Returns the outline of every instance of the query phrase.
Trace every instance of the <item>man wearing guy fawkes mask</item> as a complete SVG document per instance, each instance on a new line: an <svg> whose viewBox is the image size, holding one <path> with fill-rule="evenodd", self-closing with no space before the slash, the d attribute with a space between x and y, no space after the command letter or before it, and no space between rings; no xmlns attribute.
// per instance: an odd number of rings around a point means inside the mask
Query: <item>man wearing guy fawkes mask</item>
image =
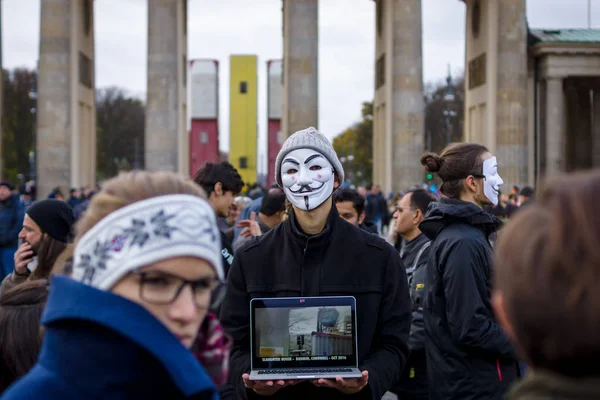
<svg viewBox="0 0 600 400"><path fill-rule="evenodd" d="M292 205L289 218L262 236L250 240L238 251L230 271L228 289L221 312L222 325L234 338L228 386L221 393L222 398L227 399L270 397L274 399L329 399L360 398L377 399L382 397L398 378L406 362L408 351L407 344L411 319L411 307L405 271L397 251L378 236L370 234L340 218L331 196L345 178L343 168L331 144L325 136L312 127L295 133L286 140L276 160L276 178ZM355 296L357 303L357 318L358 362L363 374L362 378L329 380L260 382L249 380L250 353L249 301L257 297L302 297L344 295Z"/></svg>

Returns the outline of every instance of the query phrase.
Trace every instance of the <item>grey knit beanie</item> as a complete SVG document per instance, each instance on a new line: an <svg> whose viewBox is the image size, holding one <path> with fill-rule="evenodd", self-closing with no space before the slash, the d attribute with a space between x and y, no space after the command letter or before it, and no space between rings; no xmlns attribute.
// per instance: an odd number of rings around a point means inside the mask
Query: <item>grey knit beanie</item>
<svg viewBox="0 0 600 400"><path fill-rule="evenodd" d="M325 156L332 165L339 179L341 185L344 181L344 172L343 167L330 141L321 133L313 127L308 128L296 132L287 138L276 158L275 173L276 180L280 187L283 187L281 176L281 164L286 155L292 151L298 149L311 149L319 152Z"/></svg>

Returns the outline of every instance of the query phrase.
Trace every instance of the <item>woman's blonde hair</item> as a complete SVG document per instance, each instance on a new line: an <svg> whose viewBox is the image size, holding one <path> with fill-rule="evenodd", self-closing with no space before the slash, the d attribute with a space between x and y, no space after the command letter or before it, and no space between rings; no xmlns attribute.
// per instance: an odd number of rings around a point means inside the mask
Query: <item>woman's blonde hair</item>
<svg viewBox="0 0 600 400"><path fill-rule="evenodd" d="M122 172L116 177L104 182L100 191L91 200L88 208L76 225L75 247L81 238L86 233L100 221L112 212L136 202L155 197L172 194L187 194L206 199L205 191L192 181L172 172L160 171L155 172L143 171Z"/></svg>

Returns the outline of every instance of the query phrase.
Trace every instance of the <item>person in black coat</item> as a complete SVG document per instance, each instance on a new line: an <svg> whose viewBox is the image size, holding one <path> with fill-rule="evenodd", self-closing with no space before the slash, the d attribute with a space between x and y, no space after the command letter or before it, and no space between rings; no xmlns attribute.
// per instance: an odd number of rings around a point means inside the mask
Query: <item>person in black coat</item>
<svg viewBox="0 0 600 400"><path fill-rule="evenodd" d="M342 219L333 205L332 194L343 178L343 169L330 142L314 128L308 128L289 137L282 147L276 161L276 177L293 206L288 219L262 236L253 238L237 251L229 276L228 289L221 311L221 323L234 340L230 362L229 387L221 392L222 399L254 399L269 396L273 399L293 400L298 399L380 399L398 379L407 359L409 334L411 319L411 307L405 270L397 251L381 238L365 231ZM355 296L357 304L357 328L358 366L363 372L362 378L352 379L263 382L249 380L250 364L250 320L249 303L252 298L281 297L342 296Z"/></svg>
<svg viewBox="0 0 600 400"><path fill-rule="evenodd" d="M432 192L422 189L416 189L408 192L399 200L393 216L395 220L394 227L395 232L404 242L400 256L407 269L407 274L409 282L409 291L412 302L412 321L409 341L410 355L400 381L395 384L392 390L402 400L428 400L428 382L426 362L425 335L423 312L424 295L426 287L427 266L431 244L431 240L419 230L419 225L423 220L429 204L438 200Z"/></svg>
<svg viewBox="0 0 600 400"><path fill-rule="evenodd" d="M439 202L430 204L424 221L418 226L432 241L428 264L424 316L425 323L427 363L431 400L503 399L508 388L517 378L518 370L513 348L507 336L494 317L490 299L493 273L490 237L499 227L500 221L482 209L483 204L498 205L498 188L503 182L498 173L498 162L483 145L458 142L447 147L441 155L426 153L421 158L421 162L429 172L437 172L443 182L440 190L446 197Z"/></svg>

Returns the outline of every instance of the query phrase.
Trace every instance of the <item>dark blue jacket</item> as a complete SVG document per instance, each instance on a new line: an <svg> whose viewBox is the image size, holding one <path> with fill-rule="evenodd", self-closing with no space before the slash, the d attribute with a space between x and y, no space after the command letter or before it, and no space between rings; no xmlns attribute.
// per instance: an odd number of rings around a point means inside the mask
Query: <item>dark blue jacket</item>
<svg viewBox="0 0 600 400"><path fill-rule="evenodd" d="M190 351L184 347L171 332L141 306L109 292L104 292L64 277L55 277L52 281L49 299L41 322L45 325L44 341L38 362L31 371L5 392L1 400L28 399L54 399L58 400L103 399L119 400L148 399L189 399L214 400L218 398L212 381Z"/></svg>
<svg viewBox="0 0 600 400"><path fill-rule="evenodd" d="M18 245L18 235L22 227L24 216L24 207L19 198L19 195L14 194L5 201L0 203L0 249L16 249Z"/></svg>

